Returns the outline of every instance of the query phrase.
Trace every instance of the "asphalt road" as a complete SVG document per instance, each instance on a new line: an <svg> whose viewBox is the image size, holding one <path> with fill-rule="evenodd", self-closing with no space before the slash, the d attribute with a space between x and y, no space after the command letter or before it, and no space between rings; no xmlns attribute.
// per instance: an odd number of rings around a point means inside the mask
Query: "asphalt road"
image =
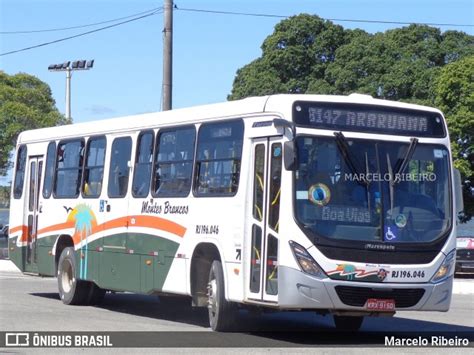
<svg viewBox="0 0 474 355"><path fill-rule="evenodd" d="M172 305L160 301L158 297L122 293L106 295L103 304L97 307L87 306L66 306L59 300L56 279L40 278L24 275L10 268L6 270L0 267L0 331L148 331L204 332L204 336L210 332L207 317L207 309L194 309L182 302ZM464 277L457 281L450 311L445 313L433 312L400 312L393 318L366 318L359 334L350 336L360 346L371 345L371 336L382 331L387 334L403 332L407 334L417 334L421 332L437 334L471 334L471 345L474 340L474 292L473 294L474 279ZM243 346L247 346L251 343L262 347L283 346L287 343L298 346L311 345L338 344L338 340L341 335L334 330L331 316L319 316L311 312L287 312L256 315L241 312L239 323L244 326L246 332L234 335L230 342L241 341ZM308 334L312 335L308 344ZM226 339L224 334L221 339Z"/></svg>

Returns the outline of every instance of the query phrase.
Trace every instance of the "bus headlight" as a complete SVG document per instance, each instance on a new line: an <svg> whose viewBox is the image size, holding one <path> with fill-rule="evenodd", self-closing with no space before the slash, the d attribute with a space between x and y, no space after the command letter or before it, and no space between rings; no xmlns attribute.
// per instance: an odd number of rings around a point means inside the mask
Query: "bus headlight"
<svg viewBox="0 0 474 355"><path fill-rule="evenodd" d="M320 279L327 277L322 269L316 262L304 247L293 241L289 241L290 246L296 260L300 267L302 271L316 277Z"/></svg>
<svg viewBox="0 0 474 355"><path fill-rule="evenodd" d="M448 254L443 262L437 271L434 275L431 280L431 283L438 283L442 281L443 281L450 276L451 276L455 261L455 254L456 250L455 249L448 253Z"/></svg>

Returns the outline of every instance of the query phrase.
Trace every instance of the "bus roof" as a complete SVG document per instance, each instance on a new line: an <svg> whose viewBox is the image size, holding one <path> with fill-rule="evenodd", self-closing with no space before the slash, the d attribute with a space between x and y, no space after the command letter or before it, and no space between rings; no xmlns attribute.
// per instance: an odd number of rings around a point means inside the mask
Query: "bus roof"
<svg viewBox="0 0 474 355"><path fill-rule="evenodd" d="M271 113L279 113L286 117L291 117L292 104L296 101L312 101L358 103L423 110L442 113L438 110L430 107L385 100L375 99L368 95L352 94L347 96L329 95L285 94L278 94L269 96L253 97L238 100L166 111L127 116L53 127L24 131L18 136L18 144L43 141L54 139L65 139L80 136L94 135L146 129L161 126L178 125L203 121L214 118L219 118L243 116L266 112Z"/></svg>

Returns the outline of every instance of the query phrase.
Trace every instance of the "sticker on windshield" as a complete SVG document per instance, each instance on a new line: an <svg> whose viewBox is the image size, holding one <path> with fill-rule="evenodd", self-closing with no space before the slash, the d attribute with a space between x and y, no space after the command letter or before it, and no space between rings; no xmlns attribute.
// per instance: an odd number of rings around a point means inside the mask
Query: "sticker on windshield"
<svg viewBox="0 0 474 355"><path fill-rule="evenodd" d="M392 242L396 242L398 238L399 234L399 231L397 226L395 225L386 225L384 229L384 241Z"/></svg>
<svg viewBox="0 0 474 355"><path fill-rule="evenodd" d="M314 204L315 204L319 206L324 206L328 204L330 200L331 196L330 190L329 190L328 186L322 183L318 183L314 185L313 185L309 188L308 195L309 200Z"/></svg>
<svg viewBox="0 0 474 355"><path fill-rule="evenodd" d="M276 147L274 150L274 157L279 157L281 154L281 147Z"/></svg>
<svg viewBox="0 0 474 355"><path fill-rule="evenodd" d="M405 215L404 214L400 214L396 216L395 221L396 226L400 228L404 228L405 227L407 223L407 219Z"/></svg>
<svg viewBox="0 0 474 355"><path fill-rule="evenodd" d="M443 158L443 150L441 149L435 149L433 151L434 153L434 157L437 158Z"/></svg>

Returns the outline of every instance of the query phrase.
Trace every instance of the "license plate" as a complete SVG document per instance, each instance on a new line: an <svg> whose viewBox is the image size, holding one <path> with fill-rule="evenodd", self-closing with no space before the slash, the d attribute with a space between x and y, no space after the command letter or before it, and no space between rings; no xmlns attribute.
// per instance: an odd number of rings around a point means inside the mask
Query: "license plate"
<svg viewBox="0 0 474 355"><path fill-rule="evenodd" d="M366 303L366 309L370 310L383 311L394 311L395 309L395 300L391 299L377 299L371 298L373 299L368 299Z"/></svg>

